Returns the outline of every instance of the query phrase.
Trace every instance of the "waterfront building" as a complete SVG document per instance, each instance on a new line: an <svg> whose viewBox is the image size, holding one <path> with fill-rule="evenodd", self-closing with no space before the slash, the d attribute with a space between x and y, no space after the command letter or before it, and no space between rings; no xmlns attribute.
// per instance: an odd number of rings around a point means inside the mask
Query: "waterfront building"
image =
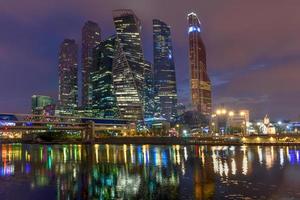
<svg viewBox="0 0 300 200"><path fill-rule="evenodd" d="M154 81L156 108L156 114L163 117L169 121L174 121L177 115L177 111L176 107L177 103L177 93L176 82L175 65L174 60L172 43L170 26L163 22L157 19L153 19L153 44L154 66Z"/></svg>
<svg viewBox="0 0 300 200"><path fill-rule="evenodd" d="M91 72L93 60L93 50L96 46L100 44L101 38L101 31L97 23L91 21L87 21L84 25L82 29L82 107L86 109L90 107L91 106L92 98L92 92L91 77Z"/></svg>
<svg viewBox="0 0 300 200"><path fill-rule="evenodd" d="M142 49L141 38L141 27L140 20L136 16L132 10L123 9L121 10L113 10L113 18L117 35L118 42L116 55L113 66L113 76L115 89L119 110L121 114L121 118L136 120L141 120L144 116L144 105L143 105L145 101L144 97L145 87L145 70L146 64L143 53Z"/></svg>
<svg viewBox="0 0 300 200"><path fill-rule="evenodd" d="M212 102L211 87L211 83L207 72L206 55L205 45L204 44L201 37L201 24L196 14L192 12L192 13L188 14L188 24L189 50L190 72L190 80L191 90L192 104L198 111L207 116L211 116Z"/></svg>
<svg viewBox="0 0 300 200"><path fill-rule="evenodd" d="M100 43L95 49L94 54L93 67L91 71L92 96L92 108L94 116L102 118L115 118L119 117L118 115L118 111L116 97L114 91L113 79L112 68L116 49L116 45L117 41L115 35L105 40Z"/></svg>
<svg viewBox="0 0 300 200"><path fill-rule="evenodd" d="M66 39L60 44L59 57L59 85L58 104L60 113L71 114L77 108L78 104L78 85L77 81L78 79L77 75L78 71L78 47L75 40L70 39Z"/></svg>
<svg viewBox="0 0 300 200"><path fill-rule="evenodd" d="M54 99L49 96L37 95L33 95L31 99L32 105L32 114L42 114L49 113L54 114L51 112L55 110L55 106ZM47 111L49 112L46 112Z"/></svg>

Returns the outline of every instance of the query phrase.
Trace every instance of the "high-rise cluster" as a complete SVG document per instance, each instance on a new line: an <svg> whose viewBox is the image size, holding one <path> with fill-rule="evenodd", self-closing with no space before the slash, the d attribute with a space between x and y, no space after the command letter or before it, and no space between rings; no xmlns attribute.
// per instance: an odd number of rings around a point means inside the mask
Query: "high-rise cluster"
<svg viewBox="0 0 300 200"><path fill-rule="evenodd" d="M206 55L205 45L204 44L201 37L201 24L196 14L191 12L188 16L188 24L189 50L190 72L190 79L191 91L192 103L195 108L201 113L207 116L211 115L212 106L211 87L211 83L207 72Z"/></svg>
<svg viewBox="0 0 300 200"><path fill-rule="evenodd" d="M86 22L82 29L82 100L81 113L89 113L92 117L107 118L117 118L126 119L134 121L155 117L164 118L171 122L175 122L178 114L177 109L177 95L176 78L174 56L170 26L161 20L153 19L153 64L145 60L142 46L141 29L141 22L132 10L123 9L113 11L113 18L116 34L101 41L100 29L97 23L90 21ZM206 115L210 114L211 110L211 84L207 73L205 48L201 36L201 30L200 23L195 13L189 13L188 18L189 26L188 30L189 42L189 54L191 77L191 86L192 102L198 111ZM77 66L78 60L78 47L74 40L67 39L61 44L59 56L59 109L65 113L75 113L79 110L78 105L78 95L77 78L78 70Z"/></svg>

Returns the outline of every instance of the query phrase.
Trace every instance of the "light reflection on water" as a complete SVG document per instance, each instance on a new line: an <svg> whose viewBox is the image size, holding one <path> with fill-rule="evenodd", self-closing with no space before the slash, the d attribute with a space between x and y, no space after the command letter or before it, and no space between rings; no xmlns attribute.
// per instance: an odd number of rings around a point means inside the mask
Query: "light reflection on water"
<svg viewBox="0 0 300 200"><path fill-rule="evenodd" d="M166 146L144 145L95 145L91 146L81 145L38 145L0 144L0 196L6 199L117 199L219 199L224 197L230 199L246 198L255 199L285 198L289 197L300 198L300 160L299 156L300 147L250 146L235 147L231 146L184 146L174 145Z"/></svg>

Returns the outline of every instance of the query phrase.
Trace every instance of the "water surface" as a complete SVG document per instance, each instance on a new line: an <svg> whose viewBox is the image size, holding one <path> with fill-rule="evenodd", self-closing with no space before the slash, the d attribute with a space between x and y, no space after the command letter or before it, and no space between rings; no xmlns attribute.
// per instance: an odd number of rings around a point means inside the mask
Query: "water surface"
<svg viewBox="0 0 300 200"><path fill-rule="evenodd" d="M244 146L240 147L230 146L184 146L174 145L166 146L144 145L35 145L10 144L0 144L0 199L41 199L45 200L60 199L300 199L300 147L280 147Z"/></svg>

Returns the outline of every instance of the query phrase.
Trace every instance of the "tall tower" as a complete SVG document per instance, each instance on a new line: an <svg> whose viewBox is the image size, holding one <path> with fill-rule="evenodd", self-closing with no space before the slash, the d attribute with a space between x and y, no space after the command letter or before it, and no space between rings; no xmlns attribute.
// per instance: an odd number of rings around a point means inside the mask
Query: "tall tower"
<svg viewBox="0 0 300 200"><path fill-rule="evenodd" d="M97 23L91 21L87 21L84 25L82 29L82 104L83 108L87 108L86 109L90 107L92 102L92 94L91 75L91 71L93 59L93 50L99 43L100 45L101 37L100 35L101 31Z"/></svg>
<svg viewBox="0 0 300 200"><path fill-rule="evenodd" d="M59 56L59 93L58 97L59 109L68 113L72 113L77 106L78 104L78 87L77 83L78 77L77 79L78 65L78 47L75 41L75 40L70 39L66 39L61 43L60 47Z"/></svg>
<svg viewBox="0 0 300 200"><path fill-rule="evenodd" d="M170 26L160 20L154 19L153 22L153 38L154 46L153 44L154 66L154 73L155 95L157 113L161 116L165 118L170 121L174 120L177 114L176 108L177 100L176 78L175 69L175 65L173 57L173 51L171 35Z"/></svg>
<svg viewBox="0 0 300 200"><path fill-rule="evenodd" d="M91 72L92 94L92 107L93 111L97 117L104 118L118 118L118 111L116 99L114 91L113 80L112 68L116 50L116 36L112 36L107 39L103 41L96 47L94 52L93 67Z"/></svg>
<svg viewBox="0 0 300 200"><path fill-rule="evenodd" d="M188 22L189 50L190 72L190 78L191 90L192 102L193 106L195 106L198 111L207 116L211 114L212 105L211 88L211 83L209 77L207 73L206 56L205 46L201 38L201 24L196 14L191 12L188 16Z"/></svg>
<svg viewBox="0 0 300 200"><path fill-rule="evenodd" d="M142 119L144 115L144 111L145 75L145 65L146 65L142 49L141 38L141 25L139 20L136 16L132 10L122 9L124 10L117 10L113 11L113 18L117 35L118 44L116 56L113 67L114 81L116 95L118 104L121 114L121 118L134 119L132 120Z"/></svg>

